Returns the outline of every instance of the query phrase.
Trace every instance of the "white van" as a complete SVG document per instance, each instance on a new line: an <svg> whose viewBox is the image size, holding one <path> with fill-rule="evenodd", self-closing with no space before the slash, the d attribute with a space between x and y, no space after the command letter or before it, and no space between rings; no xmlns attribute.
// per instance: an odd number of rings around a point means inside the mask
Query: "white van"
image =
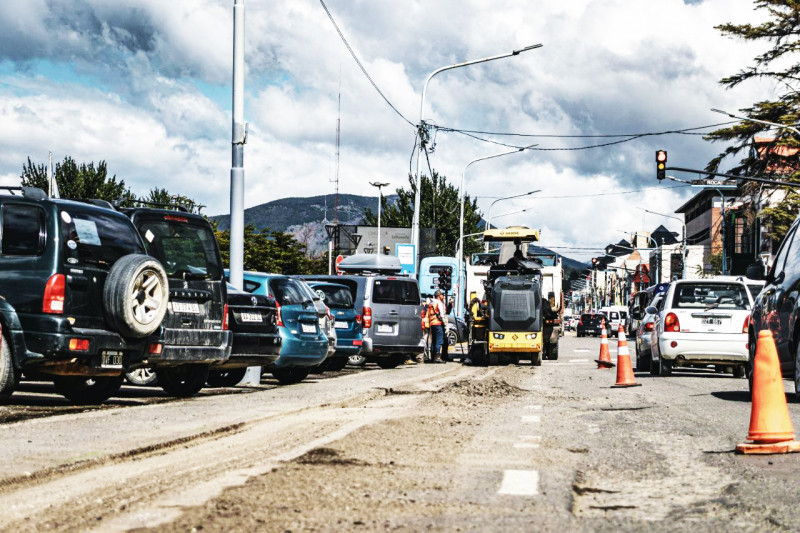
<svg viewBox="0 0 800 533"><path fill-rule="evenodd" d="M625 306L608 306L602 307L599 311L605 316L607 329L609 336L616 334L621 324L624 328L627 322L627 318L628 308Z"/></svg>

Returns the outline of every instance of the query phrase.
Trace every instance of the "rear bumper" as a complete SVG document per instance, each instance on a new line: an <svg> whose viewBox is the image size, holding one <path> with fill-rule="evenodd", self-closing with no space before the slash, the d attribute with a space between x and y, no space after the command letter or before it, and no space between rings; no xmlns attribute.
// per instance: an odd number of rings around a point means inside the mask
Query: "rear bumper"
<svg viewBox="0 0 800 533"><path fill-rule="evenodd" d="M156 368L162 366L172 366L190 363L211 364L226 361L231 355L231 332L216 330L189 330L167 329L165 333L165 343L163 351L160 355L149 356L149 366Z"/></svg>
<svg viewBox="0 0 800 533"><path fill-rule="evenodd" d="M239 368L249 366L269 366L278 359L281 348L281 339L279 335L232 332L232 346L230 357L225 361L214 364L214 368Z"/></svg>
<svg viewBox="0 0 800 533"><path fill-rule="evenodd" d="M330 341L324 334L320 334L317 338L303 338L288 331L284 327L280 328L282 342L279 356L272 366L276 367L307 366L315 366L321 364L326 358L329 352Z"/></svg>
<svg viewBox="0 0 800 533"><path fill-rule="evenodd" d="M746 363L749 358L747 346L747 333L726 334L678 333L663 333L658 340L658 351L663 359L674 360L683 360L693 363L705 363L709 364L720 363ZM672 346L673 341L676 345Z"/></svg>

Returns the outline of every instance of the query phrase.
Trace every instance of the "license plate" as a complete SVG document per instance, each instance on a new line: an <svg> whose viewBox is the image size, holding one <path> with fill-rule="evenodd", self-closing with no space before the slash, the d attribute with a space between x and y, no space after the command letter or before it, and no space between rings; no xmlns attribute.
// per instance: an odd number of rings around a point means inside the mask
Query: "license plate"
<svg viewBox="0 0 800 533"><path fill-rule="evenodd" d="M122 368L123 364L123 352L119 351L103 351L101 354L101 368Z"/></svg>
<svg viewBox="0 0 800 533"><path fill-rule="evenodd" d="M185 313L200 314L199 304L195 302L191 302L171 301L173 312Z"/></svg>
<svg viewBox="0 0 800 533"><path fill-rule="evenodd" d="M250 313L244 312L240 315L242 322L262 322L262 315L259 313Z"/></svg>
<svg viewBox="0 0 800 533"><path fill-rule="evenodd" d="M334 327L337 329L346 329L349 327L347 322L343 321L335 321L334 323Z"/></svg>
<svg viewBox="0 0 800 533"><path fill-rule="evenodd" d="M378 324L377 327L377 332L380 333L392 333L393 331L393 326L389 324Z"/></svg>
<svg viewBox="0 0 800 533"><path fill-rule="evenodd" d="M703 318L702 320L702 324L705 325L722 325L722 320L717 318Z"/></svg>
<svg viewBox="0 0 800 533"><path fill-rule="evenodd" d="M302 323L301 326L301 331L304 333L316 333L317 329L316 329L315 325Z"/></svg>

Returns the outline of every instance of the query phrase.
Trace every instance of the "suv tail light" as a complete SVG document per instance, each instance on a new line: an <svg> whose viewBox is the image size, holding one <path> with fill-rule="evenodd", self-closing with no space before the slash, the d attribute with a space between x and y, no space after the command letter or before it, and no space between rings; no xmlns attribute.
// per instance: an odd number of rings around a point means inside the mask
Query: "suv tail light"
<svg viewBox="0 0 800 533"><path fill-rule="evenodd" d="M584 325L582 317L580 318L579 319L579 325Z"/></svg>
<svg viewBox="0 0 800 533"><path fill-rule="evenodd" d="M646 322L644 326L644 331L653 331L654 329L654 322Z"/></svg>
<svg viewBox="0 0 800 533"><path fill-rule="evenodd" d="M677 315L673 313L668 313L664 320L664 330L668 332L680 332L680 323Z"/></svg>
<svg viewBox="0 0 800 533"><path fill-rule="evenodd" d="M747 315L744 321L742 329L742 333L748 333L749 326L750 322L750 315Z"/></svg>
<svg viewBox="0 0 800 533"><path fill-rule="evenodd" d="M53 274L48 280L45 287L42 312L50 314L63 314L64 310L65 296L65 276L62 274Z"/></svg>
<svg viewBox="0 0 800 533"><path fill-rule="evenodd" d="M229 307L227 303L224 306L223 310L224 316L223 314L222 329L223 331L227 331L229 328Z"/></svg>
<svg viewBox="0 0 800 533"><path fill-rule="evenodd" d="M279 327L283 327L284 323L282 319L281 309L281 305L276 301L276 325Z"/></svg>
<svg viewBox="0 0 800 533"><path fill-rule="evenodd" d="M370 307L365 306L363 309L363 327L368 329L372 327L372 311Z"/></svg>

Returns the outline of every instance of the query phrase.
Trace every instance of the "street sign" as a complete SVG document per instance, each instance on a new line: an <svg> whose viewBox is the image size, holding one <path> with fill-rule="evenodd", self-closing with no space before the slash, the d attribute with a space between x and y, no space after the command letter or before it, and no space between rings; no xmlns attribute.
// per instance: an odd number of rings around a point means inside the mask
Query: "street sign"
<svg viewBox="0 0 800 533"><path fill-rule="evenodd" d="M738 187L735 181L729 180L722 181L710 179L697 179L690 182L692 187L713 188L724 190L734 190Z"/></svg>
<svg viewBox="0 0 800 533"><path fill-rule="evenodd" d="M398 244L395 245L395 254L398 258L401 266L401 273L413 276L416 276L416 267L414 258L415 256L415 245L411 244Z"/></svg>

